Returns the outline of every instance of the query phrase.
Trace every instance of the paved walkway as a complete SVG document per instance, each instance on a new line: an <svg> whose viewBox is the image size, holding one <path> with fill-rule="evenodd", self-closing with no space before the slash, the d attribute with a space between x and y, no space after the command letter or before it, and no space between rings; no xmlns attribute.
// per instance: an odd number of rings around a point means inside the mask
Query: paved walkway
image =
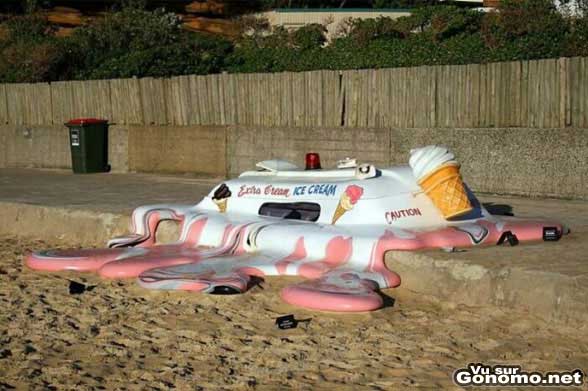
<svg viewBox="0 0 588 391"><path fill-rule="evenodd" d="M588 202L513 198L479 195L480 200L493 210L512 211L516 216L558 219L571 228L572 233L556 243L540 243L515 247L488 247L453 253L431 251L414 253L394 252L387 254L388 265L403 276L403 284L398 293L414 291L440 299L473 305L494 305L523 307L546 318L573 321L580 319L588 320ZM219 180L188 177L160 176L140 174L108 174L74 175L66 171L14 169L0 169L0 233L33 236L54 240L61 239L82 244L96 244L105 242L109 237L126 232L128 216L134 207L155 203L197 203Z"/></svg>

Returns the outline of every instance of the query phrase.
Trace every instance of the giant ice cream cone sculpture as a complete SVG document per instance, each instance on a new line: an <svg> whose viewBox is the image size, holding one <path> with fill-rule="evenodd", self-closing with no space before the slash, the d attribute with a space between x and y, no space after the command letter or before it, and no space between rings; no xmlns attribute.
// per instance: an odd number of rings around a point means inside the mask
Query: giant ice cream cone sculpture
<svg viewBox="0 0 588 391"><path fill-rule="evenodd" d="M220 213L225 213L226 211L228 200L231 195L231 193L227 185L223 183L216 190L213 195L212 200L218 208Z"/></svg>
<svg viewBox="0 0 588 391"><path fill-rule="evenodd" d="M433 145L413 150L412 150L409 164L418 183L423 190L433 202L443 215L447 219L464 214L472 210L473 208L468 198L461 176L459 163L455 160L455 156L445 147Z"/></svg>
<svg viewBox="0 0 588 391"><path fill-rule="evenodd" d="M344 214L353 209L358 200L360 199L363 194L363 188L359 186L353 185L349 185L341 196L340 200L337 207L332 219L332 224L335 224Z"/></svg>

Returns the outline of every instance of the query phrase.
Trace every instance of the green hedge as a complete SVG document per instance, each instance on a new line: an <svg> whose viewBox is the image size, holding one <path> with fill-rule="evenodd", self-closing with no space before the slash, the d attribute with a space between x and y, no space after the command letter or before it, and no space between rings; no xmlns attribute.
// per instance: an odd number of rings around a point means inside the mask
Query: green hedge
<svg viewBox="0 0 588 391"><path fill-rule="evenodd" d="M0 82L30 82L75 79L88 79L153 76L158 77L187 74L205 74L223 72L270 72L324 69L354 69L449 64L461 64L588 55L588 17L566 17L559 13L550 0L503 0L500 12L486 13L450 6L432 6L416 9L411 16L393 20L389 18L350 21L338 37L327 45L325 26L312 25L290 32L283 28L263 29L263 23L249 23L255 28L236 41L229 41L223 38L183 31L176 16L162 10L153 11L131 8L112 13L93 25L77 29L71 37L55 39L51 26L35 15L16 17L2 23L0 31Z"/></svg>

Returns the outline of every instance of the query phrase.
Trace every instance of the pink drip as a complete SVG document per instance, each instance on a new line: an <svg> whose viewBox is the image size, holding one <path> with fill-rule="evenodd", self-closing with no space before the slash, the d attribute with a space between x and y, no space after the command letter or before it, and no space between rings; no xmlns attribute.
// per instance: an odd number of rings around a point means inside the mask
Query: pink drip
<svg viewBox="0 0 588 391"><path fill-rule="evenodd" d="M329 270L347 263L352 253L352 238L345 238L341 236L337 236L328 242L326 248L326 254L324 259L310 263L301 265L299 269L299 275L309 278L317 278Z"/></svg>
<svg viewBox="0 0 588 391"><path fill-rule="evenodd" d="M276 262L276 268L279 274L282 275L286 273L288 265L299 260L301 260L307 257L307 253L305 247L304 241L304 237L300 237L297 241L294 251L289 255L281 260Z"/></svg>

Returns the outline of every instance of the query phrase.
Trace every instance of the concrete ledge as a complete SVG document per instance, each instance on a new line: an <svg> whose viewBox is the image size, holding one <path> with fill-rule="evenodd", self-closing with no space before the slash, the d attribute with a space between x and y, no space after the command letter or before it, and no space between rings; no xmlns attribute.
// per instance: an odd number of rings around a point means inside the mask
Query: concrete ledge
<svg viewBox="0 0 588 391"><path fill-rule="evenodd" d="M584 322L588 320L588 278L571 276L556 272L545 272L538 270L529 270L516 265L503 267L487 267L463 258L459 259L440 259L430 254L403 252L389 252L386 257L387 266L402 275L401 289L433 297L438 300L473 306L496 306L526 311L550 321L557 321L565 323Z"/></svg>
<svg viewBox="0 0 588 391"><path fill-rule="evenodd" d="M56 240L79 243L80 246L92 246L104 244L111 237L120 235L128 231L129 221L129 216L120 214L74 209L4 202L0 202L0 234L13 235L40 238L48 240Z"/></svg>

